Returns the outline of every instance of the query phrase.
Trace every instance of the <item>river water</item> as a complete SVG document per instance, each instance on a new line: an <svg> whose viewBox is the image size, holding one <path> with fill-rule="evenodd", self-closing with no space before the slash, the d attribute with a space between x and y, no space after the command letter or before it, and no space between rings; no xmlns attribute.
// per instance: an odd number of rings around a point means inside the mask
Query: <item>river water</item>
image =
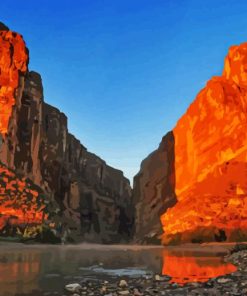
<svg viewBox="0 0 247 296"><path fill-rule="evenodd" d="M181 284L188 282L203 282L210 278L233 272L237 269L232 264L223 262L223 257L229 248L229 245L211 245L201 246L191 245L180 247L169 247L127 246L123 245L113 246L91 245L86 244L76 245L54 245L26 245L11 243L0 243L0 296L16 296L34 293L36 291L51 292L55 291L61 294L65 285L72 282L80 282L84 280L89 280L94 281L100 279L110 280L117 277L124 278L146 276L157 274L169 275L172 281Z"/></svg>

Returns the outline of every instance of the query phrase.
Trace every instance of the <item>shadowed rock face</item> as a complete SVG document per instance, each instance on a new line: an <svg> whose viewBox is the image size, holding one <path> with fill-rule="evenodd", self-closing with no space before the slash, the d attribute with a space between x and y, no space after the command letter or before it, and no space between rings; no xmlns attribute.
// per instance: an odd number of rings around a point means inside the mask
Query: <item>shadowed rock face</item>
<svg viewBox="0 0 247 296"><path fill-rule="evenodd" d="M7 132L1 135L0 161L20 176L24 176L39 186L44 193L56 206L56 222L60 227L59 231L62 237L74 241L85 241L111 243L127 241L131 239L133 224L133 208L131 198L131 188L128 180L124 177L122 172L109 166L97 156L91 153L72 135L68 132L66 116L56 108L44 102L42 82L39 74L34 72L27 72L23 80L20 95L15 97L15 102L8 124Z"/></svg>
<svg viewBox="0 0 247 296"><path fill-rule="evenodd" d="M134 181L133 199L136 206L135 219L135 241L142 243L161 243L159 238L163 232L160 217L168 208L173 206L176 202L175 187L174 155L174 136L172 132L170 132L165 136L164 136L159 146L159 148L152 153L142 162L140 172L135 176Z"/></svg>

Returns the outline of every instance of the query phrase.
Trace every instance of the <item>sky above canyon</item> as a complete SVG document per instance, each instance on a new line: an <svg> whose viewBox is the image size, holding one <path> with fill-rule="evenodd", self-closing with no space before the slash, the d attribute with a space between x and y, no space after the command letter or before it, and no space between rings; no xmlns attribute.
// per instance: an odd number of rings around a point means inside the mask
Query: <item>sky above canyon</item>
<svg viewBox="0 0 247 296"><path fill-rule="evenodd" d="M224 58L230 46L247 41L247 1L195 0L107 0L80 0L76 1L54 0L33 1L5 0L0 2L0 20L13 30L22 33L30 51L30 69L41 73L43 81L45 101L57 107L67 115L71 132L91 151L103 158L109 164L124 171L125 175L131 179L138 172L141 161L157 147L163 135L174 127L177 121L209 78L222 73Z"/></svg>

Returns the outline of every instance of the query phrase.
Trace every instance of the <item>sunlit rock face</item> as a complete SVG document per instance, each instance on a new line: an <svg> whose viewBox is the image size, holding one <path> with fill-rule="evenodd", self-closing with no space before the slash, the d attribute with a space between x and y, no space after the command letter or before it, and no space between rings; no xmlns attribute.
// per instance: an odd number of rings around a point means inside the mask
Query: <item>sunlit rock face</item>
<svg viewBox="0 0 247 296"><path fill-rule="evenodd" d="M135 177L134 187L135 213L135 236L139 242L146 242L146 237L153 233L153 240L160 238L159 233L163 232L162 239L164 244L188 242L221 241L241 241L247 239L247 135L246 131L247 123L247 43L231 47L226 58L222 77L213 77L199 93L184 115L180 118L172 132L172 146L163 145L142 162L140 173ZM171 171L166 168L173 168Z"/></svg>
<svg viewBox="0 0 247 296"><path fill-rule="evenodd" d="M39 225L43 223L47 219L47 215L44 210L46 206L44 198L42 195L42 192L39 187L34 185L31 181L25 178L19 178L16 174L1 163L0 164L0 192L1 196L0 201L0 233L8 235L14 234L10 232L16 232L15 226L19 226L19 230L27 225Z"/></svg>
<svg viewBox="0 0 247 296"><path fill-rule="evenodd" d="M185 113L180 119L173 130L175 141L175 169L176 181L175 190L178 201L176 205L168 210L161 218L164 230L163 243L193 241L197 242L217 240L221 241L225 240L230 241L246 239L247 228L247 130L247 42L238 46L231 47L228 55L225 60L224 70L221 77L213 77L201 91Z"/></svg>
<svg viewBox="0 0 247 296"><path fill-rule="evenodd" d="M16 96L20 95L21 87L23 83L23 74L25 74L27 70L28 57L28 53L24 42L22 36L14 32L8 30L8 28L1 23L0 26L0 134L6 134L8 127L9 119L11 115L13 105L15 105Z"/></svg>
<svg viewBox="0 0 247 296"><path fill-rule="evenodd" d="M41 225L47 216L43 211L45 207L44 201L41 196L41 190L31 182L22 177L18 177L15 172L6 167L2 162L5 158L1 157L0 162L0 233L7 235L17 231L15 226L19 225L19 232L24 231L24 225ZM7 132L10 131L9 126L11 117L14 111L13 107L17 105L22 95L24 84L24 76L27 71L28 59L28 51L21 35L9 30L4 24L0 23L0 140L0 147L4 141L9 145L10 150L13 148L8 140Z"/></svg>

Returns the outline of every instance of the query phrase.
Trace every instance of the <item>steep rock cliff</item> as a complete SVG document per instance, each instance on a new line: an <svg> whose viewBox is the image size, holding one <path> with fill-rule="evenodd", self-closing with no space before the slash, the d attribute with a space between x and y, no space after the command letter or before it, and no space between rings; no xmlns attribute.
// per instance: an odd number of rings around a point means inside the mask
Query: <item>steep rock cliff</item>
<svg viewBox="0 0 247 296"><path fill-rule="evenodd" d="M174 161L174 182L175 186L174 191L177 201L174 207L166 207L161 217L161 222L163 226L163 243L195 242L210 241L225 241L246 240L247 236L247 136L246 131L247 117L247 43L231 47L225 61L224 71L221 77L213 77L198 95L185 114L181 117L173 131L174 139L174 159L150 159L153 167L163 166L163 174L165 175L167 165ZM146 214L143 219L148 226L152 226L148 214L154 197L152 193L144 195L145 182L137 192L134 187L135 199L144 199L144 210ZM152 180L151 190L154 190L159 178L153 174L154 170L149 165L140 171L147 176L146 185ZM158 207L162 208L163 204L167 197L165 192L160 199ZM136 224L140 223L138 216L138 204ZM142 232L137 228L137 236ZM166 174L167 179L171 177Z"/></svg>
<svg viewBox="0 0 247 296"><path fill-rule="evenodd" d="M24 42L22 36L14 32L9 31L1 22L0 27L0 41L1 45L0 50L0 103L0 133L6 133L8 128L8 122L12 111L12 107L15 103L15 98L19 98L21 94L21 90L23 86L23 77L27 70L28 56L28 52Z"/></svg>
<svg viewBox="0 0 247 296"><path fill-rule="evenodd" d="M19 176L23 176L30 179L35 185L39 187L46 197L54 203L56 215L53 220L57 227L56 232L66 240L101 242L108 243L128 241L132 235L133 211L129 181L124 177L122 172L109 166L97 156L91 153L72 135L67 130L67 117L56 108L44 102L42 82L40 75L34 72L29 72L25 67L23 74L19 71L18 83L14 85L15 89L11 98L11 108L5 103L5 107L8 106L8 116L5 121L5 129L1 129L1 139L0 160L5 166ZM7 34L18 35L5 29L0 34ZM0 39L0 49L3 44ZM1 90L3 85L0 79ZM5 81L7 86L10 81ZM0 106L0 112L4 108ZM27 66L28 57L25 62Z"/></svg>
<svg viewBox="0 0 247 296"><path fill-rule="evenodd" d="M175 139L175 160L177 205L166 213L162 218L165 232L164 241L168 242L176 237L179 241L185 241L226 240L230 241L246 239L247 235L247 136L246 132L247 120L247 42L237 46L231 47L225 61L224 71L221 77L213 77L198 95L185 114L178 122L173 131Z"/></svg>
<svg viewBox="0 0 247 296"><path fill-rule="evenodd" d="M172 132L170 132L165 136L164 136L157 150L152 153L142 162L140 171L134 178L133 200L136 208L135 215L135 234L134 241L141 243L160 243L160 237L162 233L162 225L159 217L170 207L176 203L175 186L174 156L174 136Z"/></svg>

